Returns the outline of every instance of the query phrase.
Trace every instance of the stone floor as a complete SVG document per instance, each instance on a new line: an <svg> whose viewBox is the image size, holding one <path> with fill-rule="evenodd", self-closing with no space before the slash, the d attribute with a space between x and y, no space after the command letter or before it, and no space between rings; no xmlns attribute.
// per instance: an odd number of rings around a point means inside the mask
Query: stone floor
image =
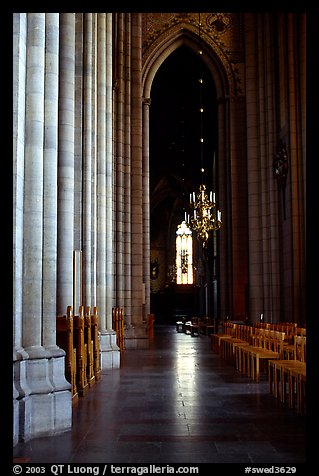
<svg viewBox="0 0 319 476"><path fill-rule="evenodd" d="M154 338L146 350L125 350L122 355L121 368L104 372L102 378L74 408L72 431L59 436L31 440L25 444L18 444L14 449L14 462L47 463L167 463L235 463L291 465L306 462L306 418L282 406L269 392L266 376L262 376L261 382L256 384L241 374L230 364L224 361L210 349L210 338L203 335L192 337L183 333L177 333L175 326L155 326Z"/></svg>

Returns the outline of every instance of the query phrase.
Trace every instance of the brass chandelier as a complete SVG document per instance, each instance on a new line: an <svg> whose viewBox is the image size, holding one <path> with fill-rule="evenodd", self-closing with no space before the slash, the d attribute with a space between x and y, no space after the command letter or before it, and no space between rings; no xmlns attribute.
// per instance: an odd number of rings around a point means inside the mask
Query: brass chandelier
<svg viewBox="0 0 319 476"><path fill-rule="evenodd" d="M202 95L203 79L200 74L199 80L200 90L200 130L201 134L200 138L201 150L201 164L202 182L197 193L193 192L190 195L190 204L193 209L193 216L190 220L189 214L187 218L187 222L191 229L195 232L198 239L202 242L204 248L209 237L209 232L220 229L222 224L221 212L216 207L215 193L211 191L208 193L204 184L204 174L205 170L203 164L204 160L203 147L204 142L203 131L203 117L204 109L202 103ZM199 16L199 43L201 38L201 28L200 13ZM203 53L200 47L198 54L202 55Z"/></svg>

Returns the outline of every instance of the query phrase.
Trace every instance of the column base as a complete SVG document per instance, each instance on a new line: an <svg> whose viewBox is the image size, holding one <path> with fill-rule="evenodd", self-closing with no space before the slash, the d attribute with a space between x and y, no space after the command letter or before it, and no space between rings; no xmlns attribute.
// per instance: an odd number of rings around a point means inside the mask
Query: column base
<svg viewBox="0 0 319 476"><path fill-rule="evenodd" d="M125 329L124 341L125 345L125 349L145 349L149 347L149 341L147 331L147 327L146 323L142 324L134 325Z"/></svg>
<svg viewBox="0 0 319 476"><path fill-rule="evenodd" d="M71 429L72 425L72 406L71 385L65 380L64 371L64 356L60 352L58 357L42 357L46 353L40 350L40 358L35 358L35 352L32 352L32 358L25 360L18 360L13 363L14 397L13 406L14 410L13 419L14 417L13 426L14 431L13 440L14 445L20 442L24 442L37 437L57 435Z"/></svg>
<svg viewBox="0 0 319 476"><path fill-rule="evenodd" d="M104 333L100 335L100 347L101 367L101 371L103 374L103 370L116 368L120 368L120 349L116 343L116 333L112 330Z"/></svg>

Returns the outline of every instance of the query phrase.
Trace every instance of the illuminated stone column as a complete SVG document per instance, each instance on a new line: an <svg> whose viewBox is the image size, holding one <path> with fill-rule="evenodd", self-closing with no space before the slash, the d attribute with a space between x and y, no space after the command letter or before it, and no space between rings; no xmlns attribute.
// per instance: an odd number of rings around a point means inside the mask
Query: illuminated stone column
<svg viewBox="0 0 319 476"><path fill-rule="evenodd" d="M83 304L87 306L93 306L91 295L92 295L91 275L92 271L92 89L93 73L92 69L93 65L93 34L92 30L93 26L92 13L84 13L84 81L83 130Z"/></svg>
<svg viewBox="0 0 319 476"><path fill-rule="evenodd" d="M125 98L124 68L124 13L117 13L117 78L118 86L116 92L116 116L115 139L115 170L116 184L115 188L116 192L116 237L115 241L116 271L115 273L116 277L116 306L120 307L124 307L124 225L123 221L125 204L124 183L124 102Z"/></svg>
<svg viewBox="0 0 319 476"><path fill-rule="evenodd" d="M45 111L44 138L44 163L43 178L44 184L43 207L43 320L43 343L46 348L56 347L56 295L57 265L57 176L58 158L57 154L58 150L58 89L59 79L58 75L59 59L59 14L53 14L47 13L46 18L45 66L45 90L44 107Z"/></svg>
<svg viewBox="0 0 319 476"><path fill-rule="evenodd" d="M46 432L59 432L69 429L72 424L71 384L65 380L65 351L56 345L56 289L57 267L57 174L58 160L57 156L58 146L58 88L59 80L58 75L59 53L59 13L46 13L45 57L44 130L43 205L43 289L42 334L43 346L49 351L52 357L49 361L49 376L53 387L54 409L53 428L48 428Z"/></svg>
<svg viewBox="0 0 319 476"><path fill-rule="evenodd" d="M113 53L112 30L112 24L113 14L109 12L106 16L106 105L106 226L106 314L107 321L106 326L111 336L111 347L115 346L115 351L117 349L112 331L112 311L114 291L114 284L113 280L114 274L113 249L113 206L112 202L114 194L113 191L113 108L112 100L113 90L113 68L112 57ZM119 365L119 355L114 355L113 367Z"/></svg>
<svg viewBox="0 0 319 476"><path fill-rule="evenodd" d="M65 314L68 305L73 305L73 257L74 245L73 241L74 237L74 114L75 82L75 13L60 13L60 66L59 99L59 144L58 167L58 257L57 280L57 314Z"/></svg>
<svg viewBox="0 0 319 476"><path fill-rule="evenodd" d="M30 391L26 382L26 360L28 356L22 346L23 299L23 222L24 166L25 128L25 114L27 35L27 13L13 13L13 20L13 443L17 444L20 437L21 427L26 425L26 414L25 409L28 404L25 397Z"/></svg>
<svg viewBox="0 0 319 476"><path fill-rule="evenodd" d="M23 414L24 427L20 429L20 438L26 440L32 437L43 435L54 428L54 407L53 386L50 381L48 360L52 355L42 347L42 299L43 247L43 175L44 111L45 35L45 14L29 13L27 19L26 98L25 135L24 194L23 249L23 307L22 344L29 357L26 366L26 375L30 393L23 398L25 406Z"/></svg>
<svg viewBox="0 0 319 476"><path fill-rule="evenodd" d="M124 184L125 196L124 219L124 298L125 320L125 324L127 328L131 327L131 240L131 14L126 12L125 21L125 62L124 66L125 88L125 101L124 106L125 110L124 147Z"/></svg>
<svg viewBox="0 0 319 476"><path fill-rule="evenodd" d="M132 297L131 305L132 315L131 319L132 327L126 332L125 339L125 344L127 348L134 348L147 345L147 340L146 327L143 323L143 211L143 145L142 140L143 136L142 119L142 40L141 17L141 13L131 13L132 23L131 66L131 167L131 208L132 212L131 219L131 261L132 265L131 272L132 292L131 299Z"/></svg>
<svg viewBox="0 0 319 476"><path fill-rule="evenodd" d="M97 214L98 226L97 249L97 301L100 319L100 342L102 371L106 368L118 368L120 364L120 353L116 341L116 334L112 329L113 270L113 245L112 206L113 194L112 175L113 171L112 124L112 20L112 14L98 14L98 39L97 90L98 107L97 116L98 131L97 144Z"/></svg>

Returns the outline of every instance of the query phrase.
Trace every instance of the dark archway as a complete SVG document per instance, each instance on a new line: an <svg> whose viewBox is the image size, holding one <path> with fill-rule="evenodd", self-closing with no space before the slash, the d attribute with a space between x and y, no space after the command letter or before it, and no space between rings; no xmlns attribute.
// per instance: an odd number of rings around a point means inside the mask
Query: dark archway
<svg viewBox="0 0 319 476"><path fill-rule="evenodd" d="M213 314L212 306L205 301L203 286L210 287L213 276L212 270L213 240L209 240L205 257L206 266L204 280L198 276L195 280L195 286L177 286L169 280L169 270L175 259L175 234L176 228L183 218L185 211L190 214L189 203L189 196L192 191L197 190L201 181L200 129L201 123L199 108L201 103L199 80L201 76L204 81L202 88L202 103L204 110L202 123L204 142L203 148L205 173L204 180L209 188L216 190L217 182L216 177L217 171L214 167L214 154L217 148L217 116L216 89L210 72L199 55L187 46L183 45L177 49L162 63L153 80L151 91L150 122L150 237L151 259L159 265L159 272L156 279L151 280L151 312L157 315L157 320L174 321L174 316L178 311L187 315ZM195 266L201 256L202 250L195 241Z"/></svg>

